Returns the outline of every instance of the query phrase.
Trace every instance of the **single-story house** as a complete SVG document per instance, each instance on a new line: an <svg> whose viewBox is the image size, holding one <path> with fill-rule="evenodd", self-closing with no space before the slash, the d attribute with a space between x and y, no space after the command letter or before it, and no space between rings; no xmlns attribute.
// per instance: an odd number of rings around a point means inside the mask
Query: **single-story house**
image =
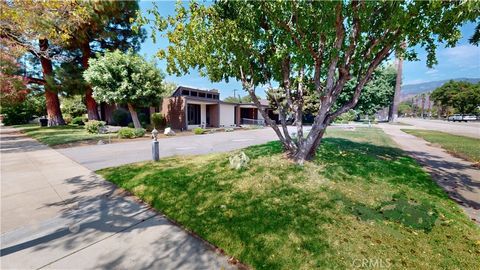
<svg viewBox="0 0 480 270"><path fill-rule="evenodd" d="M264 125L264 119L256 106L252 103L235 103L225 102L220 100L220 93L216 90L203 90L189 87L179 86L169 98L165 98L162 103L161 111L170 127L181 130L192 129L196 127L201 127L205 128L214 127L233 127L243 125ZM266 111L269 115L273 115L273 111L268 106L268 100L261 100L261 109Z"/></svg>

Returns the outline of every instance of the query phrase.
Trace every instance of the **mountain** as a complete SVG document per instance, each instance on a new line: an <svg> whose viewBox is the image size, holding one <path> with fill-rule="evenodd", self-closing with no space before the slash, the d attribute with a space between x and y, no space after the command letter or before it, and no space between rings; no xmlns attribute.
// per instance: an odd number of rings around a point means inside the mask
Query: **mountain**
<svg viewBox="0 0 480 270"><path fill-rule="evenodd" d="M441 86L445 83L451 80L456 81L464 81L472 83L476 83L480 82L480 78L457 78L455 79L441 80L422 83L417 84L403 85L401 91L401 96L402 100L415 95L431 91Z"/></svg>

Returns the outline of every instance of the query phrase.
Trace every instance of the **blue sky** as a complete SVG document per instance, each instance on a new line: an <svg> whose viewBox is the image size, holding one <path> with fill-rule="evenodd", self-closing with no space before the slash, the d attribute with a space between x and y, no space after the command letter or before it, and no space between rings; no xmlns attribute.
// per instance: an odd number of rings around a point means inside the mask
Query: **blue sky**
<svg viewBox="0 0 480 270"><path fill-rule="evenodd" d="M412 62L404 62L403 84L411 84L462 77L475 78L480 78L480 47L473 46L468 43L468 39L473 33L475 24L471 23L462 26L462 38L455 48L446 48L440 44L437 51L438 64L432 69L427 68L425 61L426 59L426 54L424 50L420 48L415 48L418 54L420 61ZM237 95L246 95L242 88L240 83L235 81L216 83L210 82L208 78L201 77L196 70L192 70L189 74L179 77L167 75L166 80L181 85L210 89L215 88L220 90L222 98L233 95L233 90L237 88ZM140 53L151 59L160 48L165 48L168 44L168 39L157 36L157 41L155 44L149 36L142 45ZM162 15L174 15L175 1L163 1L156 3ZM141 2L140 6L142 14L146 15L145 11L152 7L152 2ZM158 61L159 67L165 71L166 62L162 61ZM264 98L264 93L259 93L257 93ZM150 27L146 26L147 31L150 31Z"/></svg>

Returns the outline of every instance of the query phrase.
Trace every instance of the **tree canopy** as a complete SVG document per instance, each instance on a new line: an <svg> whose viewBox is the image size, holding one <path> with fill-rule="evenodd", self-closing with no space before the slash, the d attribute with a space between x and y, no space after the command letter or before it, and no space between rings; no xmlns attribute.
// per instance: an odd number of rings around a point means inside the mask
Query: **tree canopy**
<svg viewBox="0 0 480 270"><path fill-rule="evenodd" d="M460 37L460 27L465 20L475 20L478 14L478 2L461 2L389 1L385 2L369 1L342 1L338 2L316 1L219 1L207 6L192 1L188 6L178 3L176 15L163 19L157 10L152 10L156 19L155 26L166 33L170 43L166 50L160 50L157 55L167 61L167 72L177 74L188 73L190 68L198 68L201 74L216 82L233 79L241 81L243 88L249 93L257 107L261 107L255 93L257 86L279 85L278 95L286 99L285 105L279 103L281 124L280 128L262 111L263 116L274 130L290 156L300 163L313 156L328 124L339 115L355 107L365 86L371 78L376 68L395 51L409 61L416 58L416 53L410 49L401 47L405 41L410 48L419 45L425 48L428 55L426 63L430 66L436 63L435 51L437 42L442 42L449 46L454 46ZM318 111L309 134L304 138L302 120L304 97L307 91L318 92ZM287 130L285 118L291 112L296 119L298 139L293 141ZM352 97L339 106L335 106L347 83L354 79Z"/></svg>
<svg viewBox="0 0 480 270"><path fill-rule="evenodd" d="M480 109L480 83L474 84L468 82L456 81L449 81L440 87L434 90L430 96L432 100L433 100L443 106L450 106L454 108L457 112L463 114L478 113Z"/></svg>
<svg viewBox="0 0 480 270"><path fill-rule="evenodd" d="M163 80L165 76L156 66L154 62L149 62L140 56L132 52L123 53L117 49L115 51L106 53L102 56L90 59L89 63L89 67L84 73L84 78L93 88L93 95L96 100L111 103L127 104L131 114L135 127L140 128L141 126L134 107L152 105L161 99L164 91Z"/></svg>

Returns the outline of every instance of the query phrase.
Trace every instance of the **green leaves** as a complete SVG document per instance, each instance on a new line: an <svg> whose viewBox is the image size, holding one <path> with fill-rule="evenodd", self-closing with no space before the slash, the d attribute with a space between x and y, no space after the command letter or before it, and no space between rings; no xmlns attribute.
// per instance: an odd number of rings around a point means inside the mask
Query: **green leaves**
<svg viewBox="0 0 480 270"><path fill-rule="evenodd" d="M479 113L480 101L480 83L473 84L466 82L461 82L449 81L442 86L436 89L432 92L431 97L435 102L439 103L443 106L452 106L458 112L464 114L475 113Z"/></svg>
<svg viewBox="0 0 480 270"><path fill-rule="evenodd" d="M96 100L104 102L127 103L132 103L139 106L147 106L159 101L162 97L162 93L165 91L163 82L164 74L156 67L154 62L148 62L140 56L131 52L123 53L118 50L105 53L105 55L89 61L90 67L85 71L84 76L85 80L93 86L93 95Z"/></svg>

